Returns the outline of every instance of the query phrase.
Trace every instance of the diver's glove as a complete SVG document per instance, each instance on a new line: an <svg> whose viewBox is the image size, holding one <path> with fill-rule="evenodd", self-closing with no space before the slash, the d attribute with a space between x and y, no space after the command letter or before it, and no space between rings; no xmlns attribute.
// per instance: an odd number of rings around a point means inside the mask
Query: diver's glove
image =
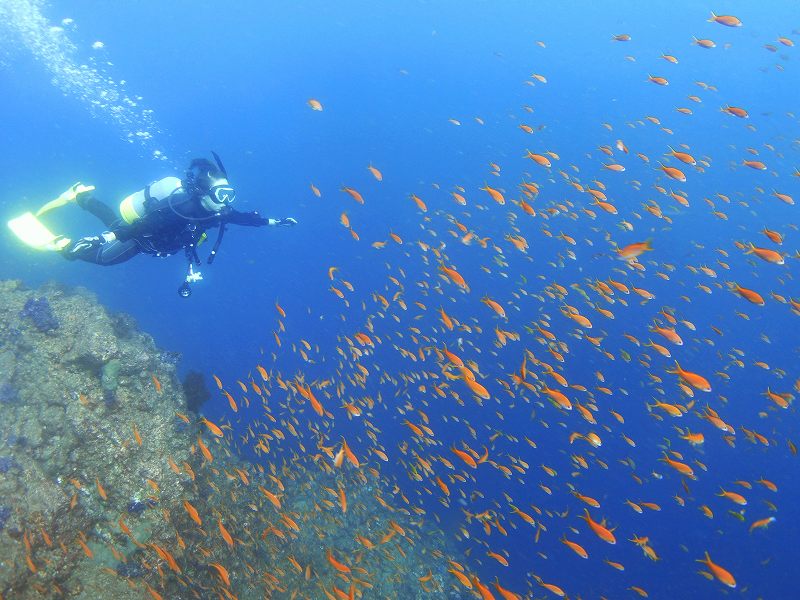
<svg viewBox="0 0 800 600"><path fill-rule="evenodd" d="M297 224L297 220L291 217L285 217L287 218L271 219L273 218L268 219L268 224L272 226L293 226Z"/></svg>
<svg viewBox="0 0 800 600"><path fill-rule="evenodd" d="M77 182L64 191L55 199L47 203L36 212L37 217L47 213L52 210L73 202L76 202L80 196L94 190L96 186L90 185L85 185L80 182Z"/></svg>

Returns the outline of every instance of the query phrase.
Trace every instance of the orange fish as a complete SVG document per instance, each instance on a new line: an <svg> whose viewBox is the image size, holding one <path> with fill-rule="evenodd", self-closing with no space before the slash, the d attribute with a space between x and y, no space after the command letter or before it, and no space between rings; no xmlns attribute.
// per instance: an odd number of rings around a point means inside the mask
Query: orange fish
<svg viewBox="0 0 800 600"><path fill-rule="evenodd" d="M340 191L346 192L357 202L364 205L364 200L362 196L358 191L354 189L349 187L343 186Z"/></svg>
<svg viewBox="0 0 800 600"><path fill-rule="evenodd" d="M768 517L761 519L757 520L752 523L749 528L749 532L752 533L756 529L766 528L767 526L776 521L776 517Z"/></svg>
<svg viewBox="0 0 800 600"><path fill-rule="evenodd" d="M751 168L757 170L766 170L767 167L764 162L752 160L743 160L743 165Z"/></svg>
<svg viewBox="0 0 800 600"><path fill-rule="evenodd" d="M714 22L730 27L739 27L743 25L740 19L734 16L730 15L717 15L712 12L708 22Z"/></svg>
<svg viewBox="0 0 800 600"><path fill-rule="evenodd" d="M99 479L96 478L96 487L98 491L99 494L103 500L107 500L107 494L105 490L101 484L100 485Z"/></svg>
<svg viewBox="0 0 800 600"><path fill-rule="evenodd" d="M467 291L469 290L467 283L454 267L447 267L442 264L439 268L451 281L459 287Z"/></svg>
<svg viewBox="0 0 800 600"><path fill-rule="evenodd" d="M783 237L779 232L767 229L768 228L764 227L761 232L771 240L774 243L781 245L783 242Z"/></svg>
<svg viewBox="0 0 800 600"><path fill-rule="evenodd" d="M692 479L695 479L694 473L692 468L688 465L682 462L670 459L668 455L664 451L664 456L660 460L666 463L675 470L682 475L684 475Z"/></svg>
<svg viewBox="0 0 800 600"><path fill-rule="evenodd" d="M551 167L551 161L547 157L540 154L533 153L528 150L525 158L531 159L539 165L547 168Z"/></svg>
<svg viewBox="0 0 800 600"><path fill-rule="evenodd" d="M198 526L202 526L202 521L200 517L198 512L194 506L186 500L184 500L183 504L186 510L190 517Z"/></svg>
<svg viewBox="0 0 800 600"><path fill-rule="evenodd" d="M706 550L704 559L697 559L697 562L700 562L706 565L709 569L714 577L723 584L731 588L736 588L736 581L732 574L724 568L716 564L712 561L708 552Z"/></svg>
<svg viewBox="0 0 800 600"><path fill-rule="evenodd" d="M728 285L730 289L738 294L751 303L760 306L765 306L765 301L761 295L753 290L744 288L733 282L729 282Z"/></svg>
<svg viewBox="0 0 800 600"><path fill-rule="evenodd" d="M685 152L675 151L670 145L670 152L667 154L676 158L682 162L686 164L692 165L696 165L696 161L693 156Z"/></svg>
<svg viewBox="0 0 800 600"><path fill-rule="evenodd" d="M741 118L748 118L749 116L748 112L743 108L727 105L720 109L721 111L736 117Z"/></svg>
<svg viewBox="0 0 800 600"><path fill-rule="evenodd" d="M484 187L480 188L480 190L485 191L491 196L493 200L495 200L498 204L503 205L505 204L505 199L503 195L500 191L489 186L485 185Z"/></svg>
<svg viewBox="0 0 800 600"><path fill-rule="evenodd" d="M218 524L221 535L228 546L232 548L234 544L233 538L223 524L221 518L218 518Z"/></svg>
<svg viewBox="0 0 800 600"><path fill-rule="evenodd" d="M587 509L584 509L585 515L581 516L587 523L596 535L602 540L610 544L616 544L616 539L612 530L609 530L605 525L605 520L599 523L592 519Z"/></svg>
<svg viewBox="0 0 800 600"><path fill-rule="evenodd" d="M579 544L575 542L569 540L563 535L560 541L564 544L579 556L584 559L588 559L588 552Z"/></svg>
<svg viewBox="0 0 800 600"><path fill-rule="evenodd" d="M205 444L200 436L198 436L197 441L202 454L209 463L213 461L213 455Z"/></svg>
<svg viewBox="0 0 800 600"><path fill-rule="evenodd" d="M693 44L707 49L715 48L716 46L715 41L708 39L699 39L693 36Z"/></svg>
<svg viewBox="0 0 800 600"><path fill-rule="evenodd" d="M754 244L750 243L750 247L746 252L746 254L754 254L758 257L766 262L768 262L779 265L784 265L784 256L778 252L765 248L756 247Z"/></svg>
<svg viewBox="0 0 800 600"><path fill-rule="evenodd" d="M481 299L481 301L494 311L500 317L506 319L506 314L504 308L497 302L491 299L488 296Z"/></svg>
<svg viewBox="0 0 800 600"><path fill-rule="evenodd" d="M736 492L725 491L722 487L721 490L717 495L721 497L724 497L736 504L743 506L747 505L747 501L744 496Z"/></svg>
<svg viewBox="0 0 800 600"><path fill-rule="evenodd" d="M455 454L466 464L472 468L477 468L477 463L473 457L468 453L458 449L452 446L451 451Z"/></svg>
<svg viewBox="0 0 800 600"><path fill-rule="evenodd" d="M326 555L328 562L338 571L342 573L351 573L351 568L343 563L337 560L333 555L330 549L328 549Z"/></svg>
<svg viewBox="0 0 800 600"><path fill-rule="evenodd" d="M423 200L414 194L412 192L411 197L411 198L415 203L419 209L419 210L423 212L427 212L427 206Z"/></svg>
<svg viewBox="0 0 800 600"><path fill-rule="evenodd" d="M645 252L654 250L650 240L647 241L630 244L622 248L618 248L616 251L619 257L624 260L630 260L635 259Z"/></svg>
<svg viewBox="0 0 800 600"><path fill-rule="evenodd" d="M686 177L684 173L678 169L673 167L666 166L660 163L659 164L661 170L669 177L678 181L682 182L686 182Z"/></svg>
<svg viewBox="0 0 800 600"><path fill-rule="evenodd" d="M677 361L675 363L675 369L666 371L669 373L676 374L687 383L696 389L706 392L711 392L711 386L707 379L700 375L699 374L683 370Z"/></svg>
<svg viewBox="0 0 800 600"><path fill-rule="evenodd" d="M201 420L203 423L209 430L212 434L218 437L223 437L224 435L223 431L215 424L209 420L203 417Z"/></svg>
<svg viewBox="0 0 800 600"><path fill-rule="evenodd" d="M209 566L215 569L221 581L228 587L230 587L230 583L229 574L225 567L218 563L210 563Z"/></svg>

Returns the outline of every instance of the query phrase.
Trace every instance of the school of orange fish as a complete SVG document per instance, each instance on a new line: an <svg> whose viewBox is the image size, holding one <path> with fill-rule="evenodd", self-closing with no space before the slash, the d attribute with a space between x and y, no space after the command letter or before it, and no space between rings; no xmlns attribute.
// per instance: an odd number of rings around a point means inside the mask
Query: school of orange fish
<svg viewBox="0 0 800 600"><path fill-rule="evenodd" d="M333 349L318 345L311 335L295 339L279 303L272 358L277 366L288 348L309 367L291 377L260 365L241 386L265 399L279 391L287 401L268 411L275 424L253 425L241 441L268 458L287 431L301 440L326 470L396 462L408 475L388 482L418 514L432 514L467 551L448 560L449 586L466 597L519 598L540 594L578 597L592 593L586 584L548 579L547 562L598 560L627 577L627 590L644 598L654 593L636 567L615 558L614 544L632 544L641 549L643 561L661 564L660 529L708 530L703 542L681 545L682 560L664 567L668 573L694 577L698 595L713 593L712 587L737 588L736 572L718 556L745 545L777 521L777 491L785 474L769 471L770 454L797 455L786 424L800 380L789 359L777 366L758 359L759 344L789 344L760 331L766 319L777 319L785 333L800 313L789 264L800 257L783 249L798 228L790 220L797 176L797 140L759 141L748 107L739 106L711 82L695 81L693 89L678 92L689 101L672 115L619 115L619 121L603 123L580 168L541 141L545 127L520 122L519 158L490 163L485 186L410 191L407 212L413 211L418 230L398 225L361 242L358 209L379 194L384 174L370 162L370 182L342 187L340 223L357 244L371 243L370 266L342 263L327 268L328 289L342 304L339 344ZM697 190L714 166L712 144L732 144L741 137L753 140L751 148L734 147L741 160L729 166L726 188L691 194L681 186L691 180ZM699 154L679 139L695 117L719 129L719 137ZM663 63L663 75L643 74L643 93L664 93L671 69L681 69L681 57L665 53L647 63ZM483 563L527 574L527 590L480 577ZM385 286L364 292L355 281L363 270L386 270ZM740 478L715 479L715 466L750 461L762 474L743 467ZM707 28L743 26L737 16L712 14ZM791 51L794 41L783 35L763 46L770 54ZM688 242L674 232L699 222L703 239ZM618 497L614 491L626 477L640 489L637 497ZM626 142L628 129L650 129L646 145ZM738 397L736 385L760 385L761 397ZM718 296L738 297L738 308L720 314ZM697 480L714 480L718 494L694 493ZM714 40L694 37L692 52L713 51ZM538 72L525 82L532 87L555 84ZM458 409L466 405L483 415L472 423ZM622 505L631 513L624 520L607 518ZM669 263L663 256L690 256L686 264ZM634 43L630 35L614 35L611 43ZM343 591L323 587L328 598L346 597ZM220 380L216 381L233 407L237 401ZM533 106L524 106L520 121L532 119ZM350 597L370 594L355 584ZM795 114L779 117L796 129ZM316 112L325 110L314 98L307 103ZM322 200L324 192L312 183L311 192ZM453 527L453 513L461 513L461 524ZM593 277L581 274L589 261Z"/></svg>

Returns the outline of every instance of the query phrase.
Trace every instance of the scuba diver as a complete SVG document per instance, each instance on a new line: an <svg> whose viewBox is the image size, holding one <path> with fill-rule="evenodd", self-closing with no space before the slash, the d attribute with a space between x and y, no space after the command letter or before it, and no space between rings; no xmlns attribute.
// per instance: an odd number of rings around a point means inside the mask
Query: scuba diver
<svg viewBox="0 0 800 600"><path fill-rule="evenodd" d="M178 291L183 298L191 294L190 284L202 279L202 274L194 267L200 263L196 247L207 238L206 230L218 227L217 238L207 260L208 265L213 262L228 224L261 227L262 226L294 226L298 221L290 217L276 219L262 217L256 212L238 212L230 206L237 196L229 181L227 173L217 154L212 152L215 162L202 158L192 160L183 180L176 177L165 177L126 197L119 205L119 216L110 208L92 195L95 186L76 183L55 199L45 204L34 214L29 212L9 222L9 226L19 239L35 249L57 251L67 260L80 260L106 266L122 263L141 253L162 257L169 256L183 250L188 263L188 273ZM103 234L73 240L64 236L52 234L38 218L54 209L74 203L100 219L107 229Z"/></svg>

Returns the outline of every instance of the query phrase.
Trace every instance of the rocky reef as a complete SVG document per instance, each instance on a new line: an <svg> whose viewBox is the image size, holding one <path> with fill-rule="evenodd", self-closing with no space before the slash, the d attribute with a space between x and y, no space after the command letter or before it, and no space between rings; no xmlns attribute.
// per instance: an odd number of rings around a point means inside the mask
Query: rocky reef
<svg viewBox="0 0 800 600"><path fill-rule="evenodd" d="M159 350L150 336L138 330L131 317L109 314L88 291L49 285L34 291L15 281L0 282L0 567L0 598L136 598L334 598L351 593L358 597L426 597L428 588L442 598L454 593L443 584L447 568L441 531L420 532L422 513L396 507L376 468L333 469L327 460L297 450L251 462L238 457L232 425L219 427L188 409L185 390L202 387L195 375L189 386L178 380L175 355ZM263 448L278 434L262 426Z"/></svg>

